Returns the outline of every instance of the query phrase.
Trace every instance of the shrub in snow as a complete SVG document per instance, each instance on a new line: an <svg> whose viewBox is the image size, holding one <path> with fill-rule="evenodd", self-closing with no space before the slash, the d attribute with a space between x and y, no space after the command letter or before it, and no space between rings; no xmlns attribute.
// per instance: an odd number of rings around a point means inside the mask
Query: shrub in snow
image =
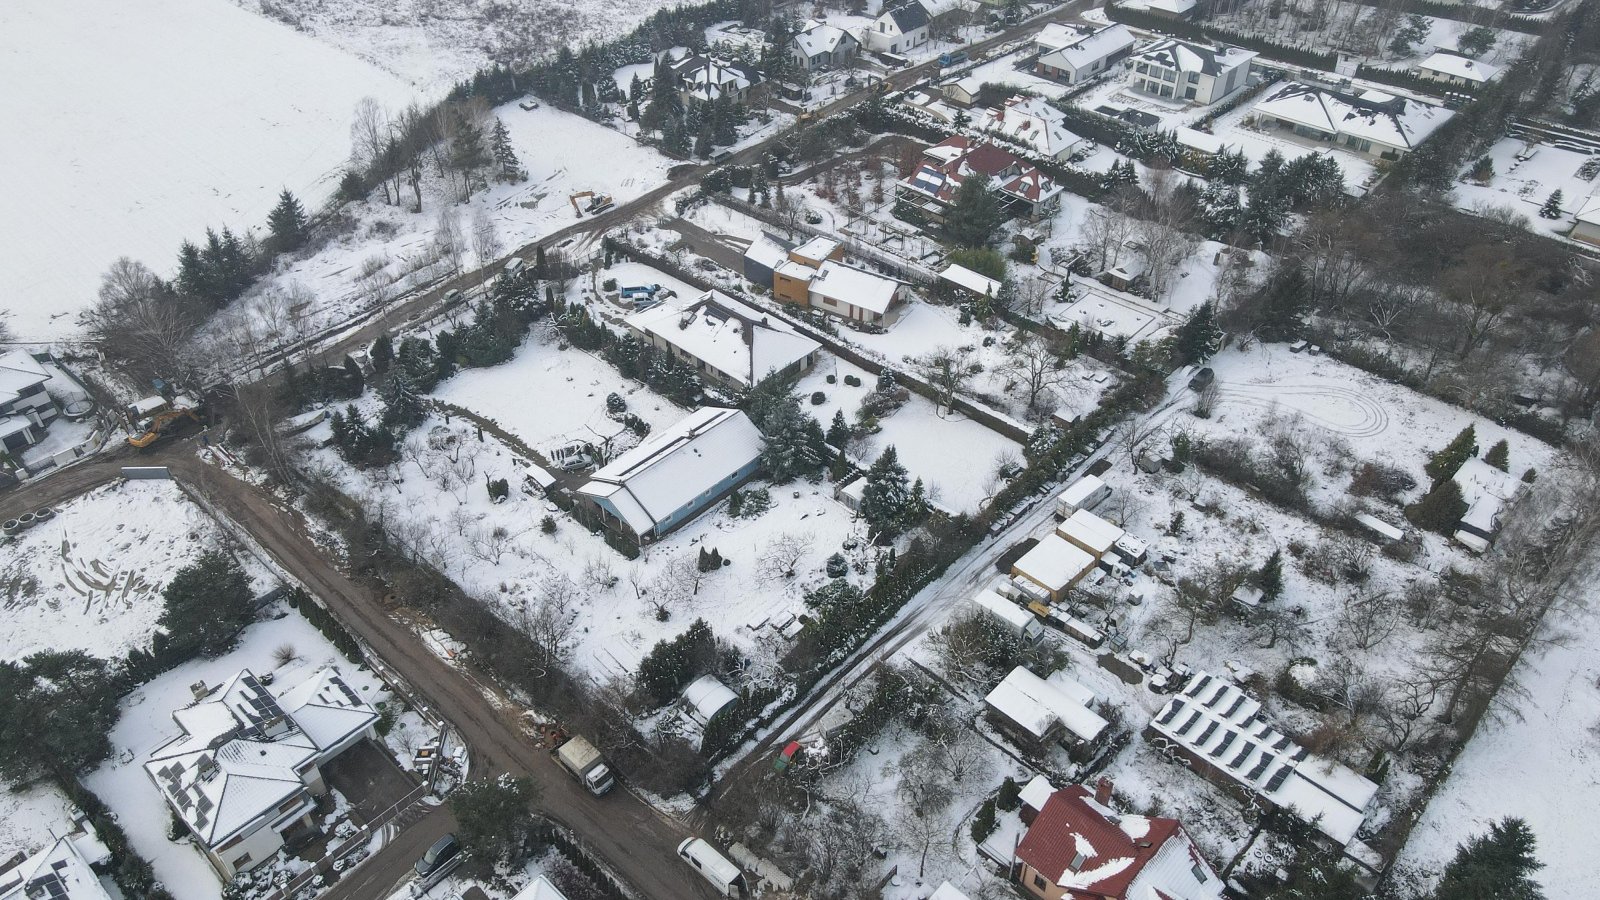
<svg viewBox="0 0 1600 900"><path fill-rule="evenodd" d="M826 402L826 396L825 392L819 390L812 393L810 399L811 404L819 406Z"/></svg>
<svg viewBox="0 0 1600 900"><path fill-rule="evenodd" d="M553 534L557 531L558 525L553 516L547 515L542 518L540 525L541 531L545 534Z"/></svg>
<svg viewBox="0 0 1600 900"><path fill-rule="evenodd" d="M837 382L837 376L834 374L830 374L826 376L826 383L833 384Z"/></svg>
<svg viewBox="0 0 1600 900"><path fill-rule="evenodd" d="M844 382L847 386L858 387L862 385L862 381L859 377L852 375L846 375L844 378Z"/></svg>
<svg viewBox="0 0 1600 900"><path fill-rule="evenodd" d="M826 562L826 574L831 578L842 578L846 576L848 572L848 562L842 554L836 552L830 556Z"/></svg>

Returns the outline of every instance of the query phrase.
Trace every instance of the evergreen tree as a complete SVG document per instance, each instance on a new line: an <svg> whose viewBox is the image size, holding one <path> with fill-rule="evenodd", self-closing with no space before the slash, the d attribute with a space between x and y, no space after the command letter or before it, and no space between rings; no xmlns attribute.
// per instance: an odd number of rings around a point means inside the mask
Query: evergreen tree
<svg viewBox="0 0 1600 900"><path fill-rule="evenodd" d="M714 634L710 626L702 619L696 619L685 632L670 640L660 640L640 662L635 674L636 684L646 699L658 707L673 701L682 689L691 679L705 671L713 663L716 651Z"/></svg>
<svg viewBox="0 0 1600 900"><path fill-rule="evenodd" d="M825 443L842 450L847 449L852 435L851 430L841 410L837 410L825 434Z"/></svg>
<svg viewBox="0 0 1600 900"><path fill-rule="evenodd" d="M502 120L496 116L490 138L490 154L494 162L497 180L509 183L514 183L527 179L526 175L512 145L508 131Z"/></svg>
<svg viewBox="0 0 1600 900"><path fill-rule="evenodd" d="M187 659L197 655L214 656L227 649L240 631L254 619L254 596L249 579L235 560L224 552L213 550L203 554L193 563L179 570L163 590L164 607L157 624L167 636L166 647L174 659Z"/></svg>
<svg viewBox="0 0 1600 900"><path fill-rule="evenodd" d="M420 398L402 373L397 373L384 381L381 389L384 405L381 421L385 429L406 431L419 425L426 419L426 410Z"/></svg>
<svg viewBox="0 0 1600 900"><path fill-rule="evenodd" d="M358 397L365 389L365 377L360 367L350 355L346 355L343 362L343 367L345 378L349 387L349 396Z"/></svg>
<svg viewBox="0 0 1600 900"><path fill-rule="evenodd" d="M700 130L695 142L694 155L703 159L710 157L713 149L712 140L712 131L709 125Z"/></svg>
<svg viewBox="0 0 1600 900"><path fill-rule="evenodd" d="M1462 516L1466 514L1468 507L1458 483L1451 478L1438 483L1425 497L1405 510L1406 517L1415 525L1446 535L1454 534Z"/></svg>
<svg viewBox="0 0 1600 900"><path fill-rule="evenodd" d="M108 663L79 650L39 652L19 662L0 662L0 713L6 726L0 729L0 775L13 784L23 784L47 774L62 782L109 756L111 748L108 733L117 720L123 681Z"/></svg>
<svg viewBox="0 0 1600 900"><path fill-rule="evenodd" d="M1552 220L1562 218L1562 211L1563 193L1561 189L1557 188L1550 194L1538 213L1540 217Z"/></svg>
<svg viewBox="0 0 1600 900"><path fill-rule="evenodd" d="M1474 426L1470 425L1465 428L1444 448L1433 455L1425 465L1425 471L1436 486L1441 482L1451 479L1466 461L1476 456L1478 452Z"/></svg>
<svg viewBox="0 0 1600 900"><path fill-rule="evenodd" d="M522 862L529 849L529 839L535 822L533 810L541 795L538 785L527 777L502 776L468 781L457 788L450 796L450 806L457 823L455 833L472 869L485 874Z"/></svg>
<svg viewBox="0 0 1600 900"><path fill-rule="evenodd" d="M903 532L908 515L912 510L913 497L907 471L899 462L896 448L890 444L867 471L859 512L872 528L875 534L884 538L892 538Z"/></svg>
<svg viewBox="0 0 1600 900"><path fill-rule="evenodd" d="M1492 446L1483 459L1487 464L1504 472L1508 472L1509 460L1509 447L1507 441L1503 439Z"/></svg>
<svg viewBox="0 0 1600 900"><path fill-rule="evenodd" d="M270 232L269 246L274 252L281 253L290 252L299 248L305 243L308 235L308 224L305 211L299 202L286 187L281 193L277 204L268 216L268 225Z"/></svg>
<svg viewBox="0 0 1600 900"><path fill-rule="evenodd" d="M1487 834L1478 836L1459 846L1456 855L1447 866L1432 896L1436 900L1544 900L1545 894L1532 875L1544 865L1535 858L1536 838L1522 819L1507 818L1492 825Z"/></svg>
<svg viewBox="0 0 1600 900"><path fill-rule="evenodd" d="M212 302L213 292L209 268L203 258L200 248L190 241L185 240L180 247L178 275L176 284L179 292L188 297Z"/></svg>
<svg viewBox="0 0 1600 900"><path fill-rule="evenodd" d="M382 333L374 342L371 348L369 356L375 374L382 375L386 374L394 360L394 347L391 339L387 333Z"/></svg>
<svg viewBox="0 0 1600 900"><path fill-rule="evenodd" d="M1268 601L1276 600L1281 594L1283 589L1283 560L1281 551L1276 548L1256 574L1257 586L1263 591L1264 599Z"/></svg>
<svg viewBox="0 0 1600 900"><path fill-rule="evenodd" d="M462 200L467 199L481 185L482 170L489 165L490 159L484 143L483 131L466 112L458 108L454 112L451 135L451 148L450 163L462 179Z"/></svg>
<svg viewBox="0 0 1600 900"><path fill-rule="evenodd" d="M993 241L999 226L1006 218L998 199L990 189L990 180L985 176L975 174L966 178L957 190L944 226L945 234L953 241L965 247L982 247Z"/></svg>
<svg viewBox="0 0 1600 900"><path fill-rule="evenodd" d="M1249 160L1241 151L1227 151L1217 155L1210 160L1206 168L1208 178L1213 182L1219 182L1224 185L1239 186L1247 183L1248 177Z"/></svg>
<svg viewBox="0 0 1600 900"><path fill-rule="evenodd" d="M1242 222L1244 210L1239 187L1220 181L1211 181L1200 194L1199 205L1201 217L1213 234L1226 237L1239 228Z"/></svg>
<svg viewBox="0 0 1600 900"><path fill-rule="evenodd" d="M1179 329L1176 335L1176 349L1186 362L1197 364L1206 361L1219 350L1223 335L1216 322L1214 304L1207 300L1193 312Z"/></svg>

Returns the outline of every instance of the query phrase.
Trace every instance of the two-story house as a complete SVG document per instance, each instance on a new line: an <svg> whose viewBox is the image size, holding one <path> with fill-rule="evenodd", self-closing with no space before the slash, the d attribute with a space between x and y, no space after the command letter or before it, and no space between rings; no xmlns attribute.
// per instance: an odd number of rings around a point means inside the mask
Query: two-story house
<svg viewBox="0 0 1600 900"><path fill-rule="evenodd" d="M7 452L17 452L42 440L49 423L59 417L60 409L46 391L46 384L52 377L51 372L25 350L14 350L0 356L0 448Z"/></svg>
<svg viewBox="0 0 1600 900"><path fill-rule="evenodd" d="M1258 55L1254 52L1232 47L1212 47L1174 39L1164 39L1133 52L1127 63L1133 74L1132 84L1136 89L1153 96L1210 105L1244 87L1248 80L1250 64Z"/></svg>

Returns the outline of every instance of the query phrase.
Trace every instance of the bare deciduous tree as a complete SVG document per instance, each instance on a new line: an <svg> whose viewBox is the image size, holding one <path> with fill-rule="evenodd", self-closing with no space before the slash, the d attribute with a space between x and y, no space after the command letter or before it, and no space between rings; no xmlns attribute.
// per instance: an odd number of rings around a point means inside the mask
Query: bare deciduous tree
<svg viewBox="0 0 1600 900"><path fill-rule="evenodd" d="M1031 411L1038 411L1040 398L1066 377L1066 369L1052 346L1043 338L1029 332L1020 332L1007 349L1007 362L1005 371L1020 381L1027 393L1027 408Z"/></svg>
<svg viewBox="0 0 1600 900"><path fill-rule="evenodd" d="M814 534L810 532L786 532L773 537L766 545L759 560L760 571L763 577L769 580L778 580L795 577L797 565L814 547Z"/></svg>

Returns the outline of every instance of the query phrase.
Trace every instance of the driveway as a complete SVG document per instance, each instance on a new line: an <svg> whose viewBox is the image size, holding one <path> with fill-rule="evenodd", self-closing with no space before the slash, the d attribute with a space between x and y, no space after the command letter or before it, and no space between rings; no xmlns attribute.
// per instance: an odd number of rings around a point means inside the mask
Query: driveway
<svg viewBox="0 0 1600 900"><path fill-rule="evenodd" d="M361 741L321 768L325 781L351 803L356 821L361 825L370 822L402 800L417 786L418 782L398 765L386 750L373 741Z"/></svg>

